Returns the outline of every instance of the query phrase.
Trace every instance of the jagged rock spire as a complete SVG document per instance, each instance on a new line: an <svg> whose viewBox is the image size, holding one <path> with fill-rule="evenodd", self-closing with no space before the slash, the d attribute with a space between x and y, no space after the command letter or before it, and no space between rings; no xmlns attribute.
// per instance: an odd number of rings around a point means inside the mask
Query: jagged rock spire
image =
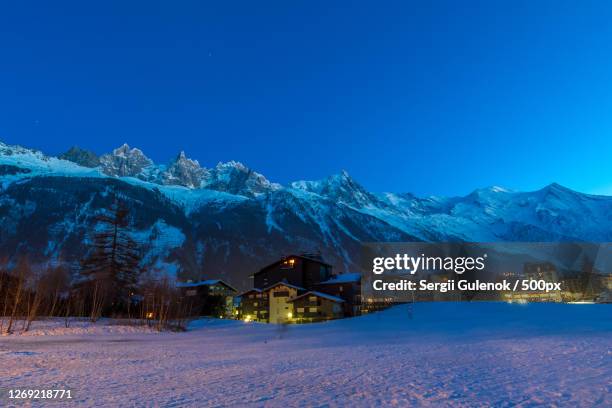
<svg viewBox="0 0 612 408"><path fill-rule="evenodd" d="M102 170L105 174L111 175L117 177L137 177L146 180L152 179L152 175L144 170L153 165L153 162L139 149L135 148L131 148L125 143L121 146L113 150L112 154L106 154L100 157L100 162Z"/></svg>
<svg viewBox="0 0 612 408"><path fill-rule="evenodd" d="M182 149L173 162L168 165L167 169L163 172L162 177L163 184L174 185L179 185L191 188L199 188L208 170L202 168L197 161L188 158Z"/></svg>

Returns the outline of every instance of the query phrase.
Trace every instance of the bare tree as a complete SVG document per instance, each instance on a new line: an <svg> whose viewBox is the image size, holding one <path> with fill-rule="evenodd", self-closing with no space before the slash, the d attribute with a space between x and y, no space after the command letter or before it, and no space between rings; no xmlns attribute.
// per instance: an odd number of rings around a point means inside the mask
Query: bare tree
<svg viewBox="0 0 612 408"><path fill-rule="evenodd" d="M44 282L43 276L39 275L33 276L32 283L31 281L32 287L27 292L26 315L24 321L23 331L27 331L31 328L31 323L38 317L44 295L43 286L42 282Z"/></svg>
<svg viewBox="0 0 612 408"><path fill-rule="evenodd" d="M69 288L69 274L67 269L64 265L60 264L56 267L49 265L41 278L39 286L43 296L43 301L45 310L42 312L48 316L54 316L61 312L59 311L63 295L65 297Z"/></svg>
<svg viewBox="0 0 612 408"><path fill-rule="evenodd" d="M11 281L11 277L5 269L0 272L0 294L2 301L2 313L0 316L0 333L3 333L4 323L5 318L7 314L9 303L9 296L10 292L9 289Z"/></svg>
<svg viewBox="0 0 612 408"><path fill-rule="evenodd" d="M17 265L13 272L14 282L12 290L8 288L11 293L10 299L6 300L11 302L9 321L6 330L9 334L13 332L13 327L21 311L23 299L26 289L26 279L31 273L31 269L29 264L25 257L21 257L19 260Z"/></svg>
<svg viewBox="0 0 612 408"><path fill-rule="evenodd" d="M64 314L63 312L65 326L67 329L70 325L72 317L84 317L85 313L85 302L81 291L77 290L69 290L68 294L64 302Z"/></svg>
<svg viewBox="0 0 612 408"><path fill-rule="evenodd" d="M188 302L184 302L179 292L170 281L165 277L160 280L149 280L143 283L141 287L142 293L142 300L140 304L140 312L141 318L151 326L160 331L169 329L172 330L185 330L190 312Z"/></svg>

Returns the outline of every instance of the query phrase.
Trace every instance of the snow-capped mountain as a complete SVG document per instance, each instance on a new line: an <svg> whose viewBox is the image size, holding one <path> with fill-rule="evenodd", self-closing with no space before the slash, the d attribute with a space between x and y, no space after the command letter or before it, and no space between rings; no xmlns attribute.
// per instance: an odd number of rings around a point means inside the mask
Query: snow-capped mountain
<svg viewBox="0 0 612 408"><path fill-rule="evenodd" d="M382 204L374 195L366 191L363 187L353 180L347 171L343 170L340 174L332 175L326 179L319 181L300 181L291 183L291 187L310 192L353 207L359 208L379 206Z"/></svg>
<svg viewBox="0 0 612 408"><path fill-rule="evenodd" d="M262 175L251 170L241 163L233 161L225 163L218 163L216 167L209 169L202 168L197 160L189 159L183 150L167 165L157 165L140 150L136 148L131 148L127 143L107 154L103 155L98 159L100 170L103 174L118 178L131 177L156 184L181 186L196 189L202 188L251 197L279 189L280 185L270 182ZM59 157L86 167L96 167L87 164L94 163L97 158L89 156L89 152L74 147Z"/></svg>
<svg viewBox="0 0 612 408"><path fill-rule="evenodd" d="M464 197L419 197L406 193L370 193L344 172L319 181L301 181L285 186L270 182L262 175L237 162L220 163L209 170L181 153L168 165L156 165L139 150L125 145L99 158L98 166L95 155L74 148L59 158L49 157L38 151L0 143L0 255L11 261L23 253L35 262L60 261L75 265L90 249L88 244L98 213L109 206L114 196L119 195L132 209L132 233L143 248L142 263L155 272L177 274L182 278L223 277L238 286L249 287L248 276L263 264L287 253L318 251L341 272L353 269L358 262L362 242L393 241L438 241L459 240L481 242L510 241L612 241L612 197L582 194L554 184L534 192L513 192L497 187L480 189Z"/></svg>
<svg viewBox="0 0 612 408"><path fill-rule="evenodd" d="M240 162L231 161L226 163L218 163L216 167L210 170L204 186L205 188L224 192L252 197L277 190L281 188L280 184L271 183L262 175L249 169Z"/></svg>
<svg viewBox="0 0 612 408"><path fill-rule="evenodd" d="M143 180L150 181L154 180L158 172L158 168L154 166L152 160L145 156L142 151L136 148L130 148L128 144L123 144L120 148L114 149L112 153L103 155L100 158L101 169L105 174L116 177L135 177Z"/></svg>
<svg viewBox="0 0 612 408"><path fill-rule="evenodd" d="M207 173L207 171L200 166L197 160L193 160L186 157L185 152L181 151L174 161L168 166L166 170L162 172L162 183L166 185L177 185L192 188L199 188L202 184L204 178Z"/></svg>

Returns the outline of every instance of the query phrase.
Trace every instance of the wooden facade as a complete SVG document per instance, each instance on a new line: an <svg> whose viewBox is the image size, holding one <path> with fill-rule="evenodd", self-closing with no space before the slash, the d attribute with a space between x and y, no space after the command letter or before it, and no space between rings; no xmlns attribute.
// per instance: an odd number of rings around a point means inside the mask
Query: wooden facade
<svg viewBox="0 0 612 408"><path fill-rule="evenodd" d="M344 313L343 304L345 303L343 299L320 292L314 291L309 291L301 295L291 299L289 301L293 306L293 321L297 323L304 323L330 320L344 317Z"/></svg>
<svg viewBox="0 0 612 408"><path fill-rule="evenodd" d="M231 317L233 308L233 299L237 292L237 290L222 280L217 279L213 280L207 280L196 282L185 282L177 283L177 287L181 292L183 298L190 306L193 315L198 316L214 316Z"/></svg>
<svg viewBox="0 0 612 408"><path fill-rule="evenodd" d="M360 315L361 309L361 274L332 275L332 267L316 256L300 255L289 255L261 269L252 276L254 280L254 288L240 295L239 317L244 320L274 323L297 323L321 321Z"/></svg>
<svg viewBox="0 0 612 408"><path fill-rule="evenodd" d="M362 300L361 285L361 275L358 273L349 273L331 277L333 278L315 285L315 289L320 292L326 293L344 300L343 309L345 317L351 317L361 315Z"/></svg>
<svg viewBox="0 0 612 408"><path fill-rule="evenodd" d="M269 317L268 294L263 292L261 289L254 288L240 295L239 318L248 321L268 322Z"/></svg>

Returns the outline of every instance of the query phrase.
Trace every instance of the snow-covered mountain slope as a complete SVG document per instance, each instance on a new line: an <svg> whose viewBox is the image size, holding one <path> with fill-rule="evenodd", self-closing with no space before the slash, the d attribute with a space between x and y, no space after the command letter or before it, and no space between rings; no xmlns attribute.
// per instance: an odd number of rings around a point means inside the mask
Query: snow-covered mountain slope
<svg viewBox="0 0 612 408"><path fill-rule="evenodd" d="M76 148L58 159L24 147L0 144L0 252L9 259L24 253L40 263L52 258L76 264L88 250L87 242L95 223L95 215L108 206L113 195L119 195L133 210L132 232L143 243L143 263L157 270L175 272L183 277L224 277L238 286L248 286L248 275L267 262L289 252L319 251L341 271L353 269L357 265L361 242L384 241L439 241L458 240L482 242L509 241L612 241L612 197L587 195L553 184L535 192L514 192L495 187L478 190L464 197L419 197L406 193L370 193L345 172L317 181L303 181L284 186L270 182L262 175L237 162L221 163L207 170L181 152L169 165L156 165L139 150L125 145L100 158Z"/></svg>
<svg viewBox="0 0 612 408"><path fill-rule="evenodd" d="M552 184L534 192L513 192L495 187L477 190L466 197L421 199L414 197L399 199L386 194L387 200L395 204L392 210L379 211L374 214L390 221L397 219L408 220L414 228L421 229L412 232L427 239L426 231L434 232L440 237L448 236L467 241L485 242L504 241L609 241L612 237L612 198L579 193L556 184Z"/></svg>
<svg viewBox="0 0 612 408"><path fill-rule="evenodd" d="M291 187L314 193L327 198L331 200L357 208L379 207L382 204L377 197L367 191L353 179L350 176L344 169L340 174L329 176L327 179L319 181L300 181L291 183Z"/></svg>
<svg viewBox="0 0 612 408"><path fill-rule="evenodd" d="M203 187L214 190L251 197L275 191L282 187L278 184L269 182L263 175L253 171L239 162L231 161L226 163L218 163L217 166L209 171L205 180Z"/></svg>
<svg viewBox="0 0 612 408"><path fill-rule="evenodd" d="M10 178L5 180L6 176L27 177L31 177L44 174L49 174L67 176L75 176L94 177L102 175L99 170L81 166L73 162L44 155L42 152L36 150L24 148L20 146L11 146L0 142L0 164L3 170L2 175L3 181L10 181Z"/></svg>

